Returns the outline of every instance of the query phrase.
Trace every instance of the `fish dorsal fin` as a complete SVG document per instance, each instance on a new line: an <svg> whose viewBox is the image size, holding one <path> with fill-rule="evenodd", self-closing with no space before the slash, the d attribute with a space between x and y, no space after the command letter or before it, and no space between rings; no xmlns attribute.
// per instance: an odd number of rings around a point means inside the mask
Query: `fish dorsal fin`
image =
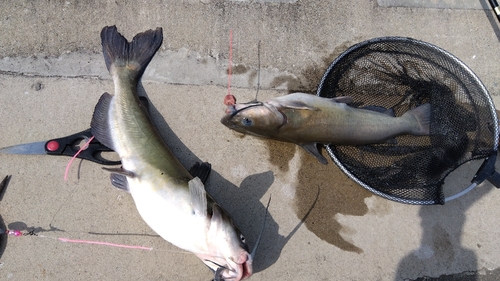
<svg viewBox="0 0 500 281"><path fill-rule="evenodd" d="M203 184L199 178L197 177L194 178L188 182L191 200L191 204L192 204L195 215L206 217L207 213L207 197L205 189Z"/></svg>
<svg viewBox="0 0 500 281"><path fill-rule="evenodd" d="M339 97L331 98L331 100L336 102L339 103L347 103L345 104L353 103L354 101L352 97L348 96L341 96Z"/></svg>
<svg viewBox="0 0 500 281"><path fill-rule="evenodd" d="M189 171L189 172L193 177L197 177L202 181L200 182L205 183L209 176L211 171L211 164L207 162L203 162L203 163L196 162L191 168Z"/></svg>
<svg viewBox="0 0 500 281"><path fill-rule="evenodd" d="M317 160L321 163L326 165L328 163L326 159L320 152L318 148L318 144L319 143L314 142L310 143L303 144L300 146L310 154L317 158Z"/></svg>
<svg viewBox="0 0 500 281"><path fill-rule="evenodd" d="M111 173L110 176L110 178L112 185L120 189L125 191L130 192L126 176L122 175L123 174Z"/></svg>
<svg viewBox="0 0 500 281"><path fill-rule="evenodd" d="M113 96L106 92L100 97L100 98L97 104L96 104L91 123L91 132L94 137L100 142L104 145L116 151L110 133L109 123L108 116L109 108L113 98Z"/></svg>

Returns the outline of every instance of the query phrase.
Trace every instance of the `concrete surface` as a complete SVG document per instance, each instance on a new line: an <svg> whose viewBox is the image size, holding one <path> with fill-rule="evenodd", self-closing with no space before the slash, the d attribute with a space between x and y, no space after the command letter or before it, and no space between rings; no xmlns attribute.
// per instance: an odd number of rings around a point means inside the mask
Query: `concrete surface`
<svg viewBox="0 0 500 281"><path fill-rule="evenodd" d="M498 223L500 192L489 183L484 183L466 195L443 206L409 206L382 199L366 191L349 179L332 162L325 167L293 145L241 136L228 130L218 122L224 111L223 98L226 93L229 30L233 30L233 94L241 101L250 101L255 97L258 65L257 46L261 40L261 90L258 98L263 100L299 90L313 92L329 63L350 45L375 37L393 35L413 37L440 46L463 60L483 81L496 103L500 102L499 65L497 55L500 51L500 28L491 10L461 4L474 1L416 1L418 6L406 7L385 1L348 0L310 1L220 1L216 0L104 1L9 1L0 2L0 147L64 136L86 129L99 96L105 91L114 91L100 52L100 31L104 25L117 25L119 31L130 39L135 33L160 26L164 29L164 44L146 72L143 85L151 102L154 119L162 134L182 163L188 166L198 160L212 162L213 171L206 188L228 210L252 246L257 237L268 198L272 195L269 220L254 265L255 273L250 280L499 280L500 252ZM194 255L181 251L155 235L140 218L129 195L110 186L108 173L89 161L74 161L67 181L62 180L69 157L0 155L0 177L11 174L12 178L0 201L0 213L4 226L38 234L19 237L3 235L0 247L0 280L211 280L212 274ZM479 163L468 163L448 177L445 186L447 195L467 186ZM153 247L152 251L60 242L57 237ZM432 8L435 2L448 4L439 9ZM480 7L488 7L488 2L479 1ZM305 222L300 221L310 211Z"/></svg>

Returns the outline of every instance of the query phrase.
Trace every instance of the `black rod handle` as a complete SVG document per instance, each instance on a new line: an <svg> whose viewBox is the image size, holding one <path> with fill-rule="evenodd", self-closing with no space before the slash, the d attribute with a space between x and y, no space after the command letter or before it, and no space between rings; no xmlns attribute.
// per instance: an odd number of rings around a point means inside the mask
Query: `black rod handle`
<svg viewBox="0 0 500 281"><path fill-rule="evenodd" d="M498 20L500 23L500 10L498 2L495 0L489 0L489 2L492 8L495 13Z"/></svg>

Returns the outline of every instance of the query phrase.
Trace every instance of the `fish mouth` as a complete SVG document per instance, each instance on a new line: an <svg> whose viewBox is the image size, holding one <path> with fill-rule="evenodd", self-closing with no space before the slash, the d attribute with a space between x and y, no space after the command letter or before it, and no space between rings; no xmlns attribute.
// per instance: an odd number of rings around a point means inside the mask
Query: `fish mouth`
<svg viewBox="0 0 500 281"><path fill-rule="evenodd" d="M205 264L215 272L215 280L234 281L238 281L246 279L250 277L253 273L253 266L252 268L253 258L249 253L245 251L239 254L236 258L230 257L224 259L220 259L216 258L206 259L202 258Z"/></svg>
<svg viewBox="0 0 500 281"><path fill-rule="evenodd" d="M219 265L219 269L215 270L216 277L215 280L219 280L216 275L220 275L218 277L225 281L238 281L246 279L251 276L252 276L253 272L252 264L253 260L249 253L245 252L246 253L241 253L237 260L235 260L231 257L227 259L226 258L227 264L226 266ZM215 264L217 263L211 262Z"/></svg>
<svg viewBox="0 0 500 281"><path fill-rule="evenodd" d="M253 274L253 270L252 263L253 262L250 256L251 255L248 255L248 259L241 265L240 264L242 272L242 276L241 280L245 279L249 277Z"/></svg>
<svg viewBox="0 0 500 281"><path fill-rule="evenodd" d="M234 261L231 257L228 261L228 268L222 272L221 277L226 281L238 281L246 279L250 277L253 273L253 269L252 264L253 260L249 253L245 252L240 255L239 261Z"/></svg>

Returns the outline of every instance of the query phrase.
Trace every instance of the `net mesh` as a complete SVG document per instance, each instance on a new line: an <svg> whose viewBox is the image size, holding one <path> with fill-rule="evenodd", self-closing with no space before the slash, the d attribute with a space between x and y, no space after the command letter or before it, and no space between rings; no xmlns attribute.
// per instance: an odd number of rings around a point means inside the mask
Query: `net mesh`
<svg viewBox="0 0 500 281"><path fill-rule="evenodd" d="M444 204L443 184L446 176L460 165L473 159L484 158L497 149L496 141L497 127L495 110L491 99L482 83L472 71L459 60L447 52L431 44L409 38L397 37L384 37L369 40L353 46L338 57L330 66L324 75L316 95L323 97L351 96L354 100L353 107L378 106L394 109L396 116L400 116L409 110L425 103L431 103L431 116L430 135L426 136L401 135L396 138L397 144L388 143L359 146L339 146L327 145L327 150L337 165L353 179L369 190L386 198L405 203L416 204Z"/></svg>

